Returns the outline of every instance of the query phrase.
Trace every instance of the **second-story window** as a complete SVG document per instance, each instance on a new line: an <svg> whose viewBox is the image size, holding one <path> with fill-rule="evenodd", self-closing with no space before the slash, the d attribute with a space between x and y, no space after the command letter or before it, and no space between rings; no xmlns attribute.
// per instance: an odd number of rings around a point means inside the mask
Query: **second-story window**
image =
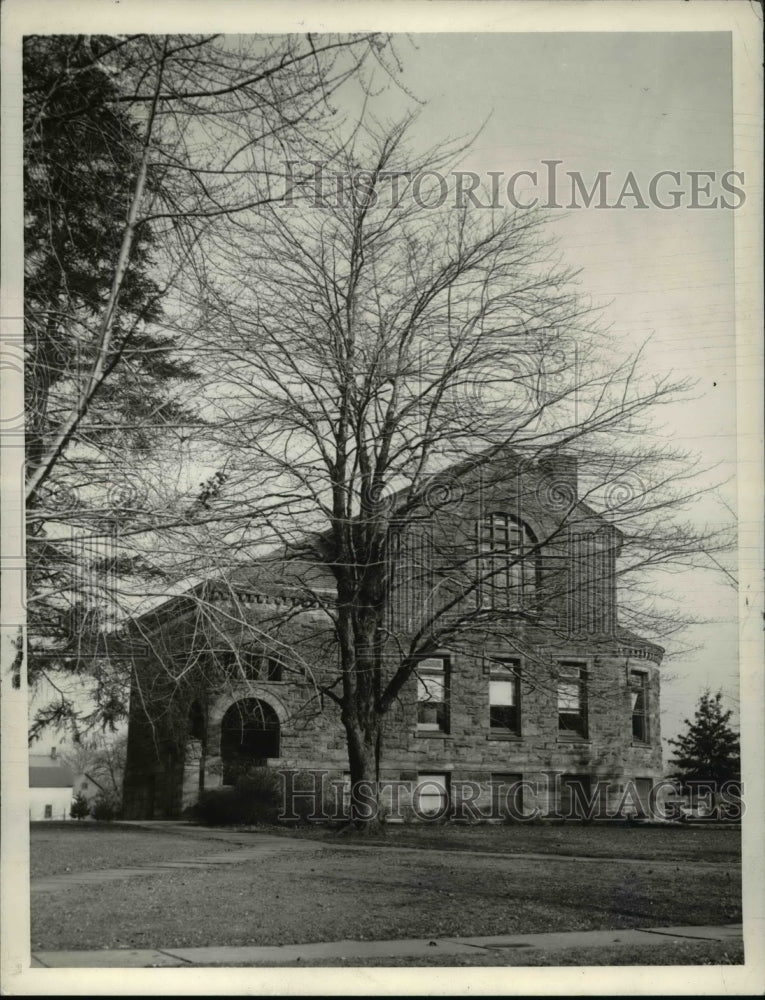
<svg viewBox="0 0 765 1000"><path fill-rule="evenodd" d="M500 512L493 512L482 518L479 524L479 590L482 606L493 609L519 609L533 601L536 591L537 564L536 539L529 526L512 515Z"/></svg>
<svg viewBox="0 0 765 1000"><path fill-rule="evenodd" d="M648 742L647 695L647 674L643 671L629 671L629 685L631 705L632 725L632 737L634 741L642 743Z"/></svg>
<svg viewBox="0 0 765 1000"><path fill-rule="evenodd" d="M503 734L520 735L520 668L517 660L491 661L489 680L489 718L492 734Z"/></svg>
<svg viewBox="0 0 765 1000"><path fill-rule="evenodd" d="M558 703L558 731L561 736L587 737L587 702L586 669L581 663L564 661L559 664L558 689L557 693Z"/></svg>
<svg viewBox="0 0 765 1000"><path fill-rule="evenodd" d="M448 716L449 680L446 659L440 658L427 658L420 662L417 668L417 727L419 731L448 732L449 724Z"/></svg>

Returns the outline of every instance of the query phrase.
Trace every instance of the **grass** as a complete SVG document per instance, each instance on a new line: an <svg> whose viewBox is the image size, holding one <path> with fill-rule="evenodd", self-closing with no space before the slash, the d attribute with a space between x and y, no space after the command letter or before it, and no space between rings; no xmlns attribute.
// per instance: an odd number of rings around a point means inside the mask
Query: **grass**
<svg viewBox="0 0 765 1000"><path fill-rule="evenodd" d="M740 829L716 826L656 825L588 824L560 823L476 825L446 824L392 825L369 837L351 837L353 843L443 850L516 853L533 853L654 860L687 860L692 856L696 861L719 862L741 861ZM325 825L308 825L289 828L270 828L269 832L306 837L329 843L341 842L343 834Z"/></svg>
<svg viewBox="0 0 765 1000"><path fill-rule="evenodd" d="M83 822L47 822L31 823L31 878L37 878L52 875L140 865L165 860L179 860L209 853L213 850L222 852L242 845L236 843L200 842L175 833L109 823ZM216 836L211 830L211 839Z"/></svg>
<svg viewBox="0 0 765 1000"><path fill-rule="evenodd" d="M211 869L182 869L94 886L75 886L33 897L32 942L35 949L133 948L296 943L333 940L514 933L690 924L716 924L740 921L740 874L736 864L739 832L732 830L671 831L671 841L664 831L649 829L604 829L599 846L591 841L599 831L571 827L568 854L588 843L587 855L597 847L627 858L646 851L655 833L655 861L624 863L616 859L593 863L556 859L496 857L474 848L478 830L441 829L429 835L451 845L450 852L429 848L429 837L407 829L385 838L386 846L425 846L422 851L380 851L374 843L315 842L315 850L269 849L262 859ZM191 857L238 846L215 831L193 830L186 834L117 826L105 828L70 825L65 832L73 872L95 857L107 858L106 868L115 866L114 854L103 849L124 843L134 851L143 845L145 860L165 858ZM488 850L519 850L517 828L486 829ZM33 856L49 850L52 831L32 830ZM226 835L249 845L258 843L258 834L244 832ZM698 868L698 861L725 855L731 863ZM525 839L544 828L522 829ZM134 864L139 858L124 856L123 865ZM547 833L560 838L569 828Z"/></svg>

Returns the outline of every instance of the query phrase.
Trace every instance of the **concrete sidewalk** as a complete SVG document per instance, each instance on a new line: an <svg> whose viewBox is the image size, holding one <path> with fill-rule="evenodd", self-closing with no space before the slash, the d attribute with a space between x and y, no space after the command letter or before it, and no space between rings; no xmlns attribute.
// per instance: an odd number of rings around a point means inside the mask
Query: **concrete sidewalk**
<svg viewBox="0 0 765 1000"><path fill-rule="evenodd" d="M742 925L696 926L544 933L521 935L408 939L381 941L342 941L272 946L165 948L140 950L38 951L32 954L32 968L138 968L212 966L276 966L336 959L347 960L352 966L353 960L471 955L487 955L506 949L536 949L551 951L572 948L595 948L617 945L639 945L654 946L672 941L700 941L739 942L742 938Z"/></svg>

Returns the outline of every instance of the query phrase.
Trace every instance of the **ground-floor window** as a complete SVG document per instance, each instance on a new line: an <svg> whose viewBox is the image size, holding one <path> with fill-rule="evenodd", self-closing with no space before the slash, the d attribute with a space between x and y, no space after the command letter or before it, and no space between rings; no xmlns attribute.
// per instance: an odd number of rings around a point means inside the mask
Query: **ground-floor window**
<svg viewBox="0 0 765 1000"><path fill-rule="evenodd" d="M52 805L47 803L44 807L44 819L52 819Z"/></svg>
<svg viewBox="0 0 765 1000"><path fill-rule="evenodd" d="M651 793L653 786L653 779L649 777L638 777L634 781L639 810L638 815L644 817L650 815Z"/></svg>
<svg viewBox="0 0 765 1000"><path fill-rule="evenodd" d="M415 812L423 818L428 819L441 818L446 814L449 802L449 776L445 773L430 773L426 774L418 774L417 783L415 790Z"/></svg>
<svg viewBox="0 0 765 1000"><path fill-rule="evenodd" d="M522 786L523 776L519 773L497 772L491 774L492 803L491 808L492 818L503 818L523 815L523 790Z"/></svg>
<svg viewBox="0 0 765 1000"><path fill-rule="evenodd" d="M585 774L565 774L561 776L560 795L560 813L567 818L587 818L592 791L592 781L590 776Z"/></svg>

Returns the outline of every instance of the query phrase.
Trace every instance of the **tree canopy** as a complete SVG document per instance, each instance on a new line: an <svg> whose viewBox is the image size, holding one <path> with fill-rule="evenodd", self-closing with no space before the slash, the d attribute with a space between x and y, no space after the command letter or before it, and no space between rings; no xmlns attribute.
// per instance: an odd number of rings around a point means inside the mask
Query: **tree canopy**
<svg viewBox="0 0 765 1000"><path fill-rule="evenodd" d="M410 121L391 127L362 127L331 159L336 173L319 196L308 188L290 204L266 206L256 221L216 232L202 294L210 323L202 334L208 449L226 475L204 491L206 520L180 527L177 549L190 576L213 579L231 595L233 613L255 640L258 631L237 606L237 590L265 576L279 577L322 610L315 634L337 644L339 669L318 683L318 697L338 705L346 732L353 781L375 777L384 721L421 662L441 647L467 648L478 630L524 641L517 623L536 622L532 608L481 599L501 565L548 558L545 587L555 587L549 560L566 560L565 533L597 521L609 566L620 549L623 592L635 597L633 615L638 626L651 614L626 582L656 566L688 564L702 548L717 544L714 534L668 518L689 499L682 453L643 434L648 411L684 390L684 380L640 371L640 356L617 357L547 237L547 220L539 212L490 213L448 201L427 205L433 192L395 196L393 180L446 176L452 150L412 151ZM543 534L518 544L508 536L502 559L480 559L473 522L453 518L454 503L475 501L489 479L548 511ZM579 490L558 473L548 477L545 496L528 471L570 452L581 457ZM402 589L402 571L417 598L414 618L392 614ZM196 591L200 617L221 633L220 614ZM295 669L314 681L311 664L294 649ZM445 531L426 533L427 518L441 519ZM269 627L288 626L295 613L289 610ZM532 683L551 684L541 667Z"/></svg>
<svg viewBox="0 0 765 1000"><path fill-rule="evenodd" d="M671 776L678 778L684 787L694 782L710 783L717 787L728 781L739 781L741 775L740 748L739 737L730 725L732 710L724 710L722 692L712 695L708 689L701 695L693 720L685 720L686 731L676 739L667 740L675 750L669 764L675 769Z"/></svg>
<svg viewBox="0 0 765 1000"><path fill-rule="evenodd" d="M188 307L183 276L205 268L204 235L215 225L284 195L273 186L276 163L290 143L320 145L323 127L335 116L331 94L355 75L370 54L380 62L388 40L376 35L273 36L256 41L208 36L51 36L27 36L24 41L25 363L29 676L32 681L48 666L102 670L82 655L105 624L103 610L113 604L117 581L124 575L160 577L163 569L137 554L123 539L133 531L159 528L167 511L153 502L148 466L169 437L183 438L182 428L204 421L189 390L198 375L186 336L203 317ZM122 701L116 688L106 685L110 692L99 704L97 715L112 718ZM73 706L63 698L45 718L73 717Z"/></svg>

